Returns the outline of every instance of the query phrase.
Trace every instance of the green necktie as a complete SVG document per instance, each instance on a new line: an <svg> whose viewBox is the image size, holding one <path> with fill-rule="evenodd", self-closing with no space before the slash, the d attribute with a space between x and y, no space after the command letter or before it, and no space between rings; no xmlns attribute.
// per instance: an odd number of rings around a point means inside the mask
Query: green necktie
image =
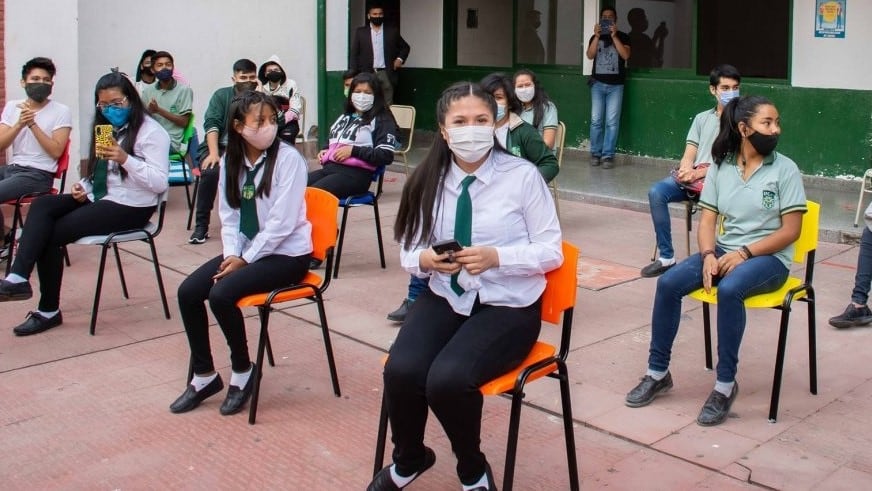
<svg viewBox="0 0 872 491"><path fill-rule="evenodd" d="M262 158L251 170L246 170L246 179L242 189L240 209L240 231L250 240L254 238L259 231L259 225L256 206L254 178L264 162Z"/></svg>
<svg viewBox="0 0 872 491"><path fill-rule="evenodd" d="M107 195L108 162L104 159L98 159L95 166L92 178L92 191L94 196L94 200L96 201L101 199Z"/></svg>
<svg viewBox="0 0 872 491"><path fill-rule="evenodd" d="M471 245L472 215L472 202L469 194L468 187L476 178L474 175L469 175L463 179L461 184L462 188L457 200L454 228L454 239L460 244L465 247ZM459 272L451 275L451 288L458 296L462 295L465 291L458 283Z"/></svg>

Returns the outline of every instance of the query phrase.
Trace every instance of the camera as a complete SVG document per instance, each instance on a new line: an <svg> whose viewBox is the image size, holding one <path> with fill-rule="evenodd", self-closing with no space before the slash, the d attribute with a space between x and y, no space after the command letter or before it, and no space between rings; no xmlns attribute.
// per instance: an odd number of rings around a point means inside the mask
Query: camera
<svg viewBox="0 0 872 491"><path fill-rule="evenodd" d="M604 19L600 21L600 25L601 31L605 33L609 33L610 29L613 24L612 20Z"/></svg>

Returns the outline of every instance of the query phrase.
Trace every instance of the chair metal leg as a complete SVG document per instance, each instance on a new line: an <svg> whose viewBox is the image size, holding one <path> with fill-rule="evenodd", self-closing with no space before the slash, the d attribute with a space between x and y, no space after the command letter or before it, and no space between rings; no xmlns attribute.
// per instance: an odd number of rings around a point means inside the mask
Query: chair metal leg
<svg viewBox="0 0 872 491"><path fill-rule="evenodd" d="M707 302L703 302L703 309L704 335L705 349L706 369L710 371L713 369L712 353L711 327L710 310L710 306Z"/></svg>
<svg viewBox="0 0 872 491"><path fill-rule="evenodd" d="M386 269L386 265L384 253L382 236L380 224L380 218L378 206L378 200L376 199L373 203L374 214L377 237L379 254L380 256L380 262L382 269Z"/></svg>
<svg viewBox="0 0 872 491"><path fill-rule="evenodd" d="M101 255L96 286L91 318L90 325L90 335L95 335L95 328L101 293L107 253L109 246L104 244L101 248Z"/></svg>
<svg viewBox="0 0 872 491"><path fill-rule="evenodd" d="M71 266L71 262L70 257L68 251L68 249L65 244L64 246L62 246L64 258L65 260L66 266L69 267Z"/></svg>
<svg viewBox="0 0 872 491"><path fill-rule="evenodd" d="M184 186L186 194L186 201L189 211L192 209L193 205L190 192L190 183L186 182Z"/></svg>
<svg viewBox="0 0 872 491"><path fill-rule="evenodd" d="M816 351L816 309L815 294L813 288L809 287L807 291L807 296L804 300L807 302L808 314L809 350L809 364L810 392L817 396L817 374Z"/></svg>
<svg viewBox="0 0 872 491"><path fill-rule="evenodd" d="M147 241L150 247L154 269L163 306L166 319L170 319L170 312L161 273L159 261L157 255L153 237L149 237Z"/></svg>
<svg viewBox="0 0 872 491"><path fill-rule="evenodd" d="M556 212L558 216L559 221L560 217L559 190L556 178L551 181L550 186L552 196L555 206Z"/></svg>
<svg viewBox="0 0 872 491"><path fill-rule="evenodd" d="M503 480L503 487L504 491L512 491L513 487L513 480L519 430L520 416L524 394L521 390L512 394L512 399L505 460L505 464Z"/></svg>
<svg viewBox="0 0 872 491"><path fill-rule="evenodd" d="M275 367L275 361L268 332L269 331L264 331L267 359L270 366ZM267 307L262 305L258 307L258 313L261 324L269 321L264 319L267 318L272 310L271 307Z"/></svg>
<svg viewBox="0 0 872 491"><path fill-rule="evenodd" d="M350 207L343 207L343 212L337 244L336 252L334 256L333 277L334 279L338 278L338 274L343 245L348 213Z"/></svg>
<svg viewBox="0 0 872 491"><path fill-rule="evenodd" d="M772 390L769 414L769 423L775 423L778 409L782 378L783 369L786 345L790 312L790 306L788 301L787 305L782 307L782 313L779 331L779 336L777 346L776 363L773 378L773 386Z"/></svg>
<svg viewBox="0 0 872 491"><path fill-rule="evenodd" d="M256 416L258 404L262 372L260 368L262 366L265 349L268 338L268 331L269 313L267 310L266 315L261 316L259 341L256 358L256 365L258 368L258 373L251 375L255 377L251 398L249 412L249 424L254 425L256 420Z"/></svg>
<svg viewBox="0 0 872 491"><path fill-rule="evenodd" d="M198 176L194 181L194 186L188 213L186 229L191 230L194 212L196 204L197 197L200 180Z"/></svg>
<svg viewBox="0 0 872 491"><path fill-rule="evenodd" d="M11 271L11 266L16 255L17 251L17 232L19 227L23 225L21 222L23 218L20 211L20 207L16 203L13 213L13 219L10 231L10 243L8 244L9 248L9 254L6 260L6 266L5 275L8 276Z"/></svg>
<svg viewBox="0 0 872 491"><path fill-rule="evenodd" d="M373 469L373 477L384 465L384 456L387 438L388 418L387 406L384 393L382 395L378 430Z"/></svg>
<svg viewBox="0 0 872 491"><path fill-rule="evenodd" d="M558 365L564 428L567 456L567 460L571 491L578 491L580 488L580 482L579 478L577 456L574 437L574 431L571 404L571 393L568 374L568 369L564 361L559 361Z"/></svg>
<svg viewBox="0 0 872 491"><path fill-rule="evenodd" d="M320 292L316 291L315 297L318 308L320 320L327 358L330 373L335 396L340 397L341 393L338 378L332 346L329 334L329 330L322 296Z"/></svg>
<svg viewBox="0 0 872 491"><path fill-rule="evenodd" d="M125 299L129 299L129 293L127 288L122 265L120 258L119 251L117 243L113 243L112 246L113 249L117 267L122 288L122 292Z"/></svg>
<svg viewBox="0 0 872 491"><path fill-rule="evenodd" d="M691 238L690 238L692 230L693 201L689 200L685 202L686 212L686 248L687 256L691 256Z"/></svg>

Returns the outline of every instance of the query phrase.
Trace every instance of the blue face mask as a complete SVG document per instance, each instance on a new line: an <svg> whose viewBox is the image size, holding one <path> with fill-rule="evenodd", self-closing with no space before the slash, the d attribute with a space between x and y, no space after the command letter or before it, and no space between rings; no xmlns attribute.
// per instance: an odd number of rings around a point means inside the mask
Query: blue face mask
<svg viewBox="0 0 872 491"><path fill-rule="evenodd" d="M731 100L740 97L740 89L735 90L731 91L730 90L721 92L718 95L718 99L722 106L726 106Z"/></svg>
<svg viewBox="0 0 872 491"><path fill-rule="evenodd" d="M119 128L123 126L128 122L130 114L130 108L127 107L108 106L102 109L102 114L115 128Z"/></svg>
<svg viewBox="0 0 872 491"><path fill-rule="evenodd" d="M496 119L498 121L502 120L503 118L506 114L506 105L501 104L497 104L497 108Z"/></svg>

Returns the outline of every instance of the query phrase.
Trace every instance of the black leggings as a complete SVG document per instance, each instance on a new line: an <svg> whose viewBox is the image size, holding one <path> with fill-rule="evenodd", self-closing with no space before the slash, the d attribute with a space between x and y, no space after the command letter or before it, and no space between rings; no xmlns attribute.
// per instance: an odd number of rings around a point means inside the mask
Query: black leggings
<svg viewBox="0 0 872 491"><path fill-rule="evenodd" d="M341 200L351 196L363 194L368 190L372 181L373 172L362 168L349 166L330 162L326 164L320 169L309 173L308 178L308 186L326 190Z"/></svg>
<svg viewBox="0 0 872 491"><path fill-rule="evenodd" d="M216 282L212 279L224 258L220 255L208 261L188 276L179 286L178 297L180 311L192 354L193 370L195 374L204 374L214 371L208 328L208 318L204 302L208 300L211 309L226 339L230 349L232 369L238 373L248 370L250 363L244 320L241 310L236 304L239 299L252 294L269 292L274 289L298 283L307 273L311 255L293 257L282 255L266 256L236 271Z"/></svg>
<svg viewBox="0 0 872 491"><path fill-rule="evenodd" d="M41 196L32 203L19 244L18 252L11 269L12 273L29 279L35 266L38 272L41 294L38 309L47 312L58 310L63 270L63 256L62 247L86 236L107 234L142 227L147 224L156 207L132 207L104 199L93 203L88 200L81 204L70 195Z"/></svg>
<svg viewBox="0 0 872 491"><path fill-rule="evenodd" d="M458 461L457 472L461 482L468 483L480 477L485 471L486 458L480 449L480 437L483 397L479 390L481 384L519 365L528 354L538 337L541 326L541 299L526 307L518 308L483 305L477 301L469 317L455 313L447 301L428 289L423 292L413 304L393 345L384 372L385 393L394 446L393 459L401 475L408 475L420 468L424 460L424 435L429 406L446 432Z"/></svg>

